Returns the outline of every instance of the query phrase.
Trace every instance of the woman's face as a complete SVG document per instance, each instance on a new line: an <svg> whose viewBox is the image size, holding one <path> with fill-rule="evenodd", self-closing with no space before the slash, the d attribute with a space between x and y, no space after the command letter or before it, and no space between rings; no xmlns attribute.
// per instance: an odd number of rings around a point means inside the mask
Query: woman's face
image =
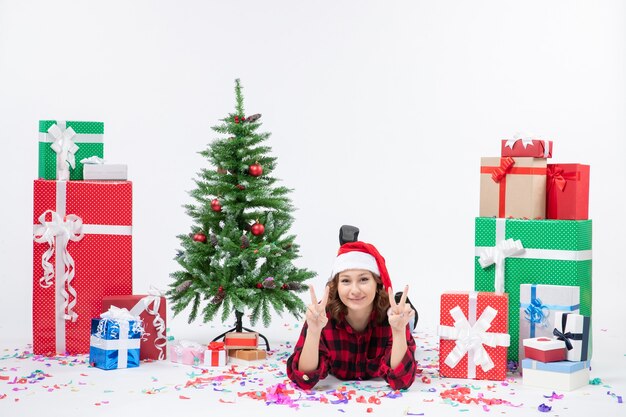
<svg viewBox="0 0 626 417"><path fill-rule="evenodd" d="M338 281L337 285L338 295L343 304L347 306L348 312L352 311L357 312L370 312L377 292L377 284L373 275L370 271L359 269L352 269L340 273L338 277Z"/></svg>

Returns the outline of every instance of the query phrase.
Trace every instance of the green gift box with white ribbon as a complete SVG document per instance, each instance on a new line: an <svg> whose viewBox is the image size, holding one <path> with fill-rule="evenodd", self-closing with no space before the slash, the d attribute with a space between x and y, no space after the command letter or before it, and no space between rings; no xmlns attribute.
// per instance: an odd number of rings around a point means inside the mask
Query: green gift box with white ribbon
<svg viewBox="0 0 626 417"><path fill-rule="evenodd" d="M103 144L104 122L82 121L71 121L39 120L39 170L38 175L39 179L83 180L83 164L79 161L94 156L103 157Z"/></svg>
<svg viewBox="0 0 626 417"><path fill-rule="evenodd" d="M475 223L475 290L487 292L506 292L509 296L509 330L511 337L511 342L508 352L508 359L518 360L520 300L520 284L538 284L576 286L580 287L580 314L591 317L592 303L592 220L532 220L477 217Z"/></svg>

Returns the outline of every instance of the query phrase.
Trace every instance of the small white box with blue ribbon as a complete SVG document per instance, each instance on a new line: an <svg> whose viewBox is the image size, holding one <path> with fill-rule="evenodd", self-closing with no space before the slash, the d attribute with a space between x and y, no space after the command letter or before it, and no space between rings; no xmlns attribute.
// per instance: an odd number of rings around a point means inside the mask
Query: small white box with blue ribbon
<svg viewBox="0 0 626 417"><path fill-rule="evenodd" d="M92 319L89 362L92 366L106 370L138 367L140 358L140 343L143 330L139 317L134 316L126 309L112 306L108 311L102 314L100 318Z"/></svg>

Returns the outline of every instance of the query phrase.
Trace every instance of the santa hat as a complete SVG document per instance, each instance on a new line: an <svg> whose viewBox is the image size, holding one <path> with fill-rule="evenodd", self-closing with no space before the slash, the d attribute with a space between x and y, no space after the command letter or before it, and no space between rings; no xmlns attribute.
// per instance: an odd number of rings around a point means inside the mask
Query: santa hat
<svg viewBox="0 0 626 417"><path fill-rule="evenodd" d="M352 269L362 269L367 270L381 277L381 279L385 290L392 286L383 256L379 253L374 245L359 241L346 243L341 246L335 259L329 281L337 274L344 271Z"/></svg>

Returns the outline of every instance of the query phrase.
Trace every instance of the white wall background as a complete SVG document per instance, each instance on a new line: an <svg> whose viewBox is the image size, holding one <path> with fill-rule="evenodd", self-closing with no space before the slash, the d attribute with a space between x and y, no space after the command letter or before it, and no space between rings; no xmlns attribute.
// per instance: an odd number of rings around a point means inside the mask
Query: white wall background
<svg viewBox="0 0 626 417"><path fill-rule="evenodd" d="M554 161L588 163L592 166L590 216L594 221L594 307L596 325L617 327L625 289L623 267L626 111L626 3L619 0L573 1L336 1L332 2L254 1L72 1L0 0L0 136L3 147L0 215L2 219L0 238L0 339L31 340L32 182L37 174L37 121L46 118L105 121L105 157L111 162L126 162L134 185L134 293L144 293L152 283L165 288L175 267L176 234L188 232L191 222L180 205L190 201L187 192L206 161L198 154L215 136L209 128L234 108L234 78L242 78L248 114L262 112L263 130L273 132L269 144L278 160L277 176L294 189L292 200L298 208L294 230L302 249L299 264L320 273L313 282L320 291L336 251L339 225L347 223L360 226L362 239L376 244L386 258L395 287L408 283L424 324L433 326L438 320L439 294L448 289L472 289L474 218L478 214L479 156L499 156L499 141L521 130L555 140ZM177 334L185 333L185 319L170 321ZM276 319L276 327L288 320Z"/></svg>

